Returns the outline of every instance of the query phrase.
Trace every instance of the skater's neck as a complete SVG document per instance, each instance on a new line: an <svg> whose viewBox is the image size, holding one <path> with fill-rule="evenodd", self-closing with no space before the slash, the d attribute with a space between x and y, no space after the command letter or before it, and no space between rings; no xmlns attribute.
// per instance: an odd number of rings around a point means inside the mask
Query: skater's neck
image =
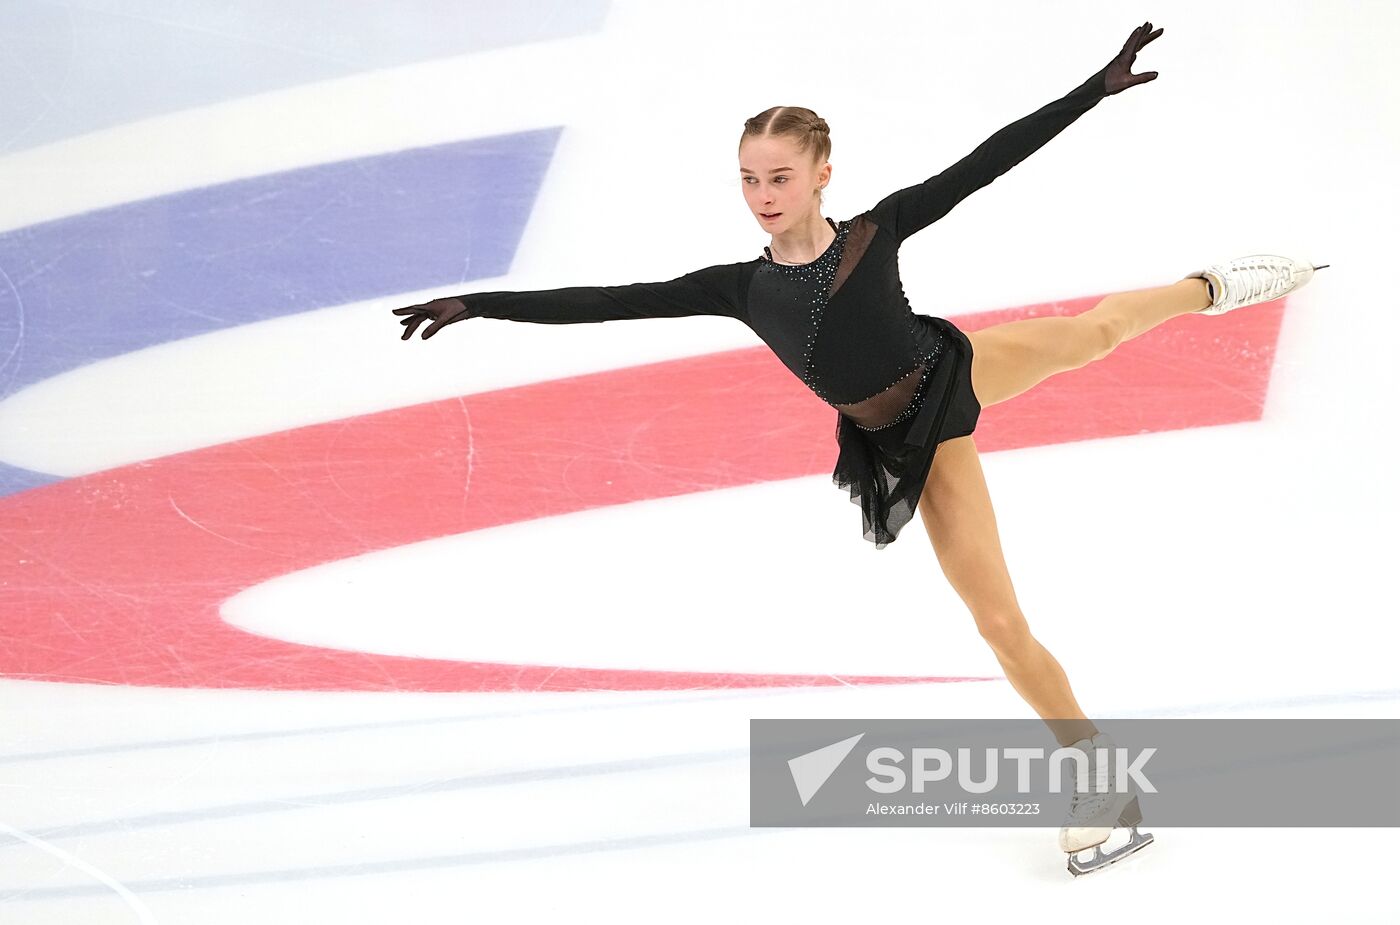
<svg viewBox="0 0 1400 925"><path fill-rule="evenodd" d="M773 234L770 250L776 263L803 264L816 261L829 249L836 237L836 231L830 219L814 214L811 220L800 226Z"/></svg>

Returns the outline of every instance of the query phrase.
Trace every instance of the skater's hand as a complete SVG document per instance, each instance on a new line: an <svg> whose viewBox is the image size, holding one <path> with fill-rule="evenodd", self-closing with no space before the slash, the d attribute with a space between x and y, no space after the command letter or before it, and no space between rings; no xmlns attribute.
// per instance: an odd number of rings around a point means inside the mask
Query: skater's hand
<svg viewBox="0 0 1400 925"><path fill-rule="evenodd" d="M423 321L431 319L431 323L423 332L422 339L427 340L442 327L468 317L467 310L462 300L450 297L436 299L419 305L393 309L393 314L406 316L399 322L406 328L400 340L410 340L414 332Z"/></svg>
<svg viewBox="0 0 1400 925"><path fill-rule="evenodd" d="M1108 65L1105 77L1105 89L1108 95L1116 94L1129 87L1148 82L1158 77L1158 72L1154 71L1137 75L1131 74L1131 68L1138 51L1162 34L1163 29L1152 30L1152 23L1149 21L1133 30L1118 56Z"/></svg>

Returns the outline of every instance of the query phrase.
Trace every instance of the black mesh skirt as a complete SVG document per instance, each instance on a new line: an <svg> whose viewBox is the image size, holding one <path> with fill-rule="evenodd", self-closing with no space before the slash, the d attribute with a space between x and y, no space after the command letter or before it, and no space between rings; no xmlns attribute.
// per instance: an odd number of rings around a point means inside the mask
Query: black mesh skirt
<svg viewBox="0 0 1400 925"><path fill-rule="evenodd" d="M915 333L921 357L928 358L928 370L910 407L914 412L889 426L872 429L862 427L844 413L838 412L836 431L839 453L832 477L834 485L849 490L850 500L861 508L864 537L880 549L893 542L913 516L939 442L973 433L981 410L972 387L971 370L973 349L966 335L946 319L915 314Z"/></svg>

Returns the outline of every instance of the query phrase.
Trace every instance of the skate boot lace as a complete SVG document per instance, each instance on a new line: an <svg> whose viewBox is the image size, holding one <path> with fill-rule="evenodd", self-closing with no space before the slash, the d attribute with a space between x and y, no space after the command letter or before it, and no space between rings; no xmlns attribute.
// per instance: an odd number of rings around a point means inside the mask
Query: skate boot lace
<svg viewBox="0 0 1400 925"><path fill-rule="evenodd" d="M1248 304L1270 300L1284 293L1288 289L1292 279L1292 274L1287 268L1263 263L1257 263L1249 265L1231 267L1228 274L1230 287L1229 301L1236 304Z"/></svg>
<svg viewBox="0 0 1400 925"><path fill-rule="evenodd" d="M1090 790L1086 792L1076 790L1071 796L1069 816L1074 819L1094 816L1102 811L1109 802L1117 796L1109 787L1110 770L1107 761L1092 767L1092 780L1089 784Z"/></svg>

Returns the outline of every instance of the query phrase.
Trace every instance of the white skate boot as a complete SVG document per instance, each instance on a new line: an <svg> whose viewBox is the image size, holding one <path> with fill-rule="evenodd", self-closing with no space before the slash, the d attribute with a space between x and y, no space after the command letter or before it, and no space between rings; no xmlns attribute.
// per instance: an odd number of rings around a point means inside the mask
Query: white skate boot
<svg viewBox="0 0 1400 925"><path fill-rule="evenodd" d="M1218 315L1245 306L1274 300L1304 285L1312 278L1314 271L1330 265L1315 266L1308 262L1297 261L1283 256L1265 254L1248 256L1209 266L1203 270L1184 277L1206 279L1212 288L1213 305L1200 310L1201 314Z"/></svg>
<svg viewBox="0 0 1400 925"><path fill-rule="evenodd" d="M1085 752L1088 756L1087 790L1075 789L1066 821L1059 834L1060 848L1069 854L1068 869L1075 876L1100 870L1141 849L1153 841L1152 834L1140 834L1136 827L1143 821L1131 777L1125 779L1123 791L1113 791L1119 760L1113 741L1103 732L1090 739L1081 739L1069 746ZM1126 844L1105 853L1102 849L1116 826L1130 827L1131 835ZM1077 855L1090 847L1095 851L1089 860L1081 861Z"/></svg>

